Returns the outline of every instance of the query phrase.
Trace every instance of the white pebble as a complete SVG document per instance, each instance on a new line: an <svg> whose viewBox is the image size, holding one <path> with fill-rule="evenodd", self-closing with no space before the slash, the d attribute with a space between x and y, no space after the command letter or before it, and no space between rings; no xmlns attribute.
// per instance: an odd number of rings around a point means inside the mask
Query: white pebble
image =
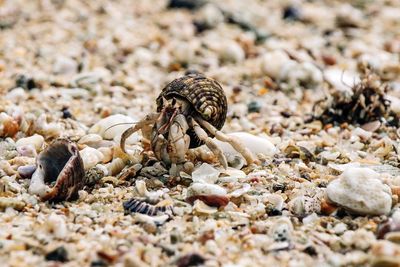
<svg viewBox="0 0 400 267"><path fill-rule="evenodd" d="M53 233L54 236L59 239L63 239L67 237L68 231L64 218L62 216L55 214L57 213L52 213L48 218L45 223L45 225L48 231L52 233Z"/></svg>
<svg viewBox="0 0 400 267"><path fill-rule="evenodd" d="M73 74L76 72L78 65L76 61L68 57L60 56L56 58L56 59L53 66L53 72L57 74Z"/></svg>
<svg viewBox="0 0 400 267"><path fill-rule="evenodd" d="M277 79L279 79L280 74L282 67L286 64L291 61L289 57L286 53L281 50L274 50L276 51L269 52L263 55L261 62L261 67L265 74L266 74L272 78Z"/></svg>
<svg viewBox="0 0 400 267"><path fill-rule="evenodd" d="M213 4L206 4L198 13L198 20L205 25L209 27L214 27L224 21L224 16L218 7L217 7Z"/></svg>
<svg viewBox="0 0 400 267"><path fill-rule="evenodd" d="M349 168L343 172L343 173L340 177L329 184L327 188L327 194L329 199L333 202L352 212L362 215L382 215L390 213L392 202L391 191L390 187L382 183L377 172L367 168Z"/></svg>
<svg viewBox="0 0 400 267"><path fill-rule="evenodd" d="M26 92L23 88L19 87L12 90L5 95L5 99L9 100L15 103L18 103L27 99L28 96Z"/></svg>
<svg viewBox="0 0 400 267"><path fill-rule="evenodd" d="M35 135L28 137L19 139L16 143L16 146L17 148L30 145L33 145L37 152L41 150L43 146L44 142L44 140L43 136L36 134Z"/></svg>
<svg viewBox="0 0 400 267"><path fill-rule="evenodd" d="M222 44L219 49L220 58L224 61L236 63L243 61L245 57L245 53L240 45L234 41L230 41Z"/></svg>

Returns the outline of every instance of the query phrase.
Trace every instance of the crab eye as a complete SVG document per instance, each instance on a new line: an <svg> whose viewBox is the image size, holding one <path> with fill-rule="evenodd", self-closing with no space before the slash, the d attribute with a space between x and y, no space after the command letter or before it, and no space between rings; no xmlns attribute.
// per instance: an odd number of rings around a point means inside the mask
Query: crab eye
<svg viewBox="0 0 400 267"><path fill-rule="evenodd" d="M172 105L173 107L176 103L176 99L174 97L172 100Z"/></svg>

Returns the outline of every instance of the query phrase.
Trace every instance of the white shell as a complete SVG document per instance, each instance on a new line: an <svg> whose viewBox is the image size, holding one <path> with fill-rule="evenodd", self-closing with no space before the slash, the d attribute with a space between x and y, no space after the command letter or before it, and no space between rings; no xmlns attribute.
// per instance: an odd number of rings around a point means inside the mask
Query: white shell
<svg viewBox="0 0 400 267"><path fill-rule="evenodd" d="M273 156L277 151L276 147L268 140L266 138L260 137L244 132L236 132L234 133L229 133L228 136L233 136L239 139L245 147L247 147L254 155L261 154L268 156ZM235 150L230 144L217 140L214 137L214 140L221 149L227 158L234 156L242 157L240 153Z"/></svg>
<svg viewBox="0 0 400 267"><path fill-rule="evenodd" d="M111 161L113 158L113 149L109 147L101 147L96 150L100 151L103 155L102 163L106 163Z"/></svg>
<svg viewBox="0 0 400 267"><path fill-rule="evenodd" d="M90 147L86 147L79 152L81 157L83 161L85 170L89 169L93 167L98 163L103 161L104 155L98 150Z"/></svg>
<svg viewBox="0 0 400 267"><path fill-rule="evenodd" d="M187 193L187 197L193 196L204 195L213 195L226 196L227 193L225 189L220 186L214 184L198 183L194 183L188 188Z"/></svg>
<svg viewBox="0 0 400 267"><path fill-rule="evenodd" d="M392 203L391 190L389 186L382 183L377 172L367 168L351 168L344 171L340 177L329 184L327 188L327 197L333 202L355 213L362 215L382 215L390 213Z"/></svg>
<svg viewBox="0 0 400 267"><path fill-rule="evenodd" d="M105 118L99 121L95 124L89 129L89 133L94 134L98 134L103 138L109 140L113 139L118 142L123 132L127 129L133 126L137 120L134 119L125 115L120 114L116 114ZM130 140L135 140L139 139L138 134L136 133L127 138L128 144L133 142ZM128 123L124 124L115 126L115 125L120 123ZM114 127L110 128L113 125Z"/></svg>

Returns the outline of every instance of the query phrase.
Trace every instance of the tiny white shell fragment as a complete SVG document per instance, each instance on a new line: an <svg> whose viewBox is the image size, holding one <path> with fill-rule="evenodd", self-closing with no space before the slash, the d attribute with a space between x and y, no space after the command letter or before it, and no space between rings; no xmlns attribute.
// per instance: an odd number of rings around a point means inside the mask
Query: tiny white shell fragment
<svg viewBox="0 0 400 267"><path fill-rule="evenodd" d="M229 41L222 43L218 50L220 58L225 61L234 63L243 61L245 57L245 53L242 48L237 42L233 41Z"/></svg>
<svg viewBox="0 0 400 267"><path fill-rule="evenodd" d="M365 130L359 127L355 128L352 132L352 134L359 137L363 140L367 140L372 137L372 132L368 131Z"/></svg>
<svg viewBox="0 0 400 267"><path fill-rule="evenodd" d="M265 196L266 201L267 201L273 205L274 209L278 210L282 210L284 205L284 201L283 197L279 194L269 194Z"/></svg>
<svg viewBox="0 0 400 267"><path fill-rule="evenodd" d="M228 167L226 171L225 169L222 174L227 176L221 176L219 179L219 181L224 182L234 182L238 181L247 177L246 173L245 173L242 171L234 168Z"/></svg>
<svg viewBox="0 0 400 267"><path fill-rule="evenodd" d="M213 184L217 182L220 172L209 164L205 163L202 164L202 165L195 170L194 170L192 174L192 178L193 182L198 183L208 183Z"/></svg>
<svg viewBox="0 0 400 267"><path fill-rule="evenodd" d="M311 224L317 221L319 217L318 216L316 213L313 213L303 218L302 222L306 225L307 224Z"/></svg>
<svg viewBox="0 0 400 267"><path fill-rule="evenodd" d="M200 183L194 183L188 188L187 193L187 197L201 195L214 195L225 196L227 193L225 189L220 186L214 184Z"/></svg>
<svg viewBox="0 0 400 267"><path fill-rule="evenodd" d="M193 211L196 213L200 214L204 214L209 215L217 212L219 210L215 207L213 207L209 206L202 201L200 200L195 200L193 207Z"/></svg>
<svg viewBox="0 0 400 267"><path fill-rule="evenodd" d="M232 197L239 197L245 194L249 191L250 191L251 187L251 185L246 183L242 185L244 186L243 187L238 189L234 191L229 194Z"/></svg>

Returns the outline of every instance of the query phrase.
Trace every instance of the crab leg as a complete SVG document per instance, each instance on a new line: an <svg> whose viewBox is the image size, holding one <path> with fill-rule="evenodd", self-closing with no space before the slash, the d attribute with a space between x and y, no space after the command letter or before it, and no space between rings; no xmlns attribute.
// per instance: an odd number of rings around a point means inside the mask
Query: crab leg
<svg viewBox="0 0 400 267"><path fill-rule="evenodd" d="M175 117L169 129L168 138L168 151L169 157L171 161L170 175L175 176L179 176L179 172L183 169L186 171L190 171L190 167L188 170L186 164L186 152L188 151L190 143L190 137L186 133L189 128L188 124L184 115L183 114L179 114L175 116Z"/></svg>
<svg viewBox="0 0 400 267"><path fill-rule="evenodd" d="M249 165L253 163L258 161L249 149L244 146L239 139L233 136L229 136L218 130L212 125L206 121L200 118L196 118L197 122L219 140L228 143L246 159L247 165Z"/></svg>
<svg viewBox="0 0 400 267"><path fill-rule="evenodd" d="M153 113L144 117L143 119L136 123L136 125L125 130L121 137L120 143L120 147L126 154L125 145L126 139L131 135L137 131L149 125L154 123L159 116L159 114L157 113Z"/></svg>
<svg viewBox="0 0 400 267"><path fill-rule="evenodd" d="M166 164L170 164L171 162L170 158L167 152L168 145L168 141L166 140L162 134L159 134L153 142L154 142L154 147L153 152L157 159L162 161Z"/></svg>
<svg viewBox="0 0 400 267"><path fill-rule="evenodd" d="M169 148L168 150L172 163L180 163L185 162L185 155L189 148L190 141L189 137L186 133L189 127L187 122L185 116L181 114L177 114L175 118L169 129L169 134L168 136Z"/></svg>
<svg viewBox="0 0 400 267"><path fill-rule="evenodd" d="M218 157L219 161L224 168L226 170L228 166L226 158L222 151L214 141L208 135L200 125L192 118L190 118L189 123L190 125L194 130L199 139L205 143L208 148L212 151L214 155Z"/></svg>

